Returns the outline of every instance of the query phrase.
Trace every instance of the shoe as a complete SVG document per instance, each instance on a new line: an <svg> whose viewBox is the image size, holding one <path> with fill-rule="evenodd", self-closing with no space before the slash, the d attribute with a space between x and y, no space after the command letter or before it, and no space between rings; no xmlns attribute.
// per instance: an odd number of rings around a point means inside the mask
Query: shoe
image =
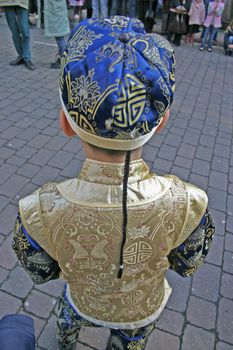
<svg viewBox="0 0 233 350"><path fill-rule="evenodd" d="M21 57L17 57L16 59L10 62L11 67L12 66L19 65L24 63L24 59Z"/></svg>
<svg viewBox="0 0 233 350"><path fill-rule="evenodd" d="M33 64L29 59L28 61L24 61L24 63L27 69L28 68L30 70L34 70L35 68Z"/></svg>
<svg viewBox="0 0 233 350"><path fill-rule="evenodd" d="M201 47L200 46L199 51L203 51L204 49L205 48Z"/></svg>
<svg viewBox="0 0 233 350"><path fill-rule="evenodd" d="M57 62L54 62L50 64L50 68L55 69L60 69L61 65L60 61L55 61Z"/></svg>
<svg viewBox="0 0 233 350"><path fill-rule="evenodd" d="M208 48L208 52L212 52L212 48Z"/></svg>

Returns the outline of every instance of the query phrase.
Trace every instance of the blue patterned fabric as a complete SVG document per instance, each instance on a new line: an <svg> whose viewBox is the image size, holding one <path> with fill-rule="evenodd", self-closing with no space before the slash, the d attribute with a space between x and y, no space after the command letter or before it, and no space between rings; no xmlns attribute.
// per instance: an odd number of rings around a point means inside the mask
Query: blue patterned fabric
<svg viewBox="0 0 233 350"><path fill-rule="evenodd" d="M168 257L170 264L170 268L177 273L183 277L187 277L193 274L203 262L208 252L213 239L213 236L215 232L215 227L211 215L208 210L207 210L200 223L196 229L183 243L176 248L171 251Z"/></svg>
<svg viewBox="0 0 233 350"><path fill-rule="evenodd" d="M146 33L143 24L139 20L125 17L116 16L101 20L93 19L85 20L75 27L70 36L62 61L60 81L60 90L63 107L78 127L91 134L106 138L125 140L136 139L151 132L160 122L173 100L173 94L175 86L174 72L175 68L175 62L173 50L169 43L159 35Z"/></svg>

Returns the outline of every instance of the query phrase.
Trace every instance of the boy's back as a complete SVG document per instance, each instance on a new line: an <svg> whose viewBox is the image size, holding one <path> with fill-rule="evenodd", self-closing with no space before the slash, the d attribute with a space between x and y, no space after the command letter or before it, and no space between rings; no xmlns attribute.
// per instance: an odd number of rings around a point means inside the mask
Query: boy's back
<svg viewBox="0 0 233 350"><path fill-rule="evenodd" d="M207 205L207 198L205 193L190 184L186 184L174 176L160 177L150 173L146 164L141 160L131 162L128 184L128 214L127 241L124 248L124 261L125 267L123 277L118 279L119 254L122 237L121 229L122 223L122 186L124 165L97 162L92 160L86 160L79 177L59 184L46 184L36 193L20 201L20 214L24 226L34 240L58 262L63 277L69 284L67 293L70 302L80 315L97 324L112 327L130 328L134 325L141 327L157 318L166 303L170 293L169 284L164 284L165 274L170 265L167 257L171 250L183 243L195 229L205 213Z"/></svg>
<svg viewBox="0 0 233 350"><path fill-rule="evenodd" d="M207 196L203 191L171 175L163 177L152 174L141 158L142 147L166 122L169 116L169 107L173 101L175 63L173 50L167 41L156 35L146 34L140 21L123 17L113 17L103 20L92 19L79 24L71 34L62 61L60 84L60 95L63 110L60 117L63 130L69 136L78 135L82 140L87 159L77 179L72 179L59 184L46 184L33 194L21 200L19 205L20 211L15 230L14 247L21 261L35 282L42 283L60 275L67 281L67 287L58 307L58 338L61 349L71 349L77 338L82 325L103 325L112 329L108 349L144 349L148 336L155 327L155 323L166 303L171 290L165 279L165 272L170 267L185 277L194 272L206 255L214 231L212 221L207 209Z"/></svg>

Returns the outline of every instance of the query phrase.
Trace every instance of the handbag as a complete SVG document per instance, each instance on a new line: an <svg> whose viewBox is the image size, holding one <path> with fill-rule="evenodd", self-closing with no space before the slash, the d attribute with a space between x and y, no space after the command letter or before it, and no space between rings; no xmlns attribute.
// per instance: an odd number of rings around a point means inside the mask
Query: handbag
<svg viewBox="0 0 233 350"><path fill-rule="evenodd" d="M169 24L168 27L168 31L169 33L182 34L186 34L187 32L187 27L184 19L184 15L182 14L178 14L177 12L177 14Z"/></svg>

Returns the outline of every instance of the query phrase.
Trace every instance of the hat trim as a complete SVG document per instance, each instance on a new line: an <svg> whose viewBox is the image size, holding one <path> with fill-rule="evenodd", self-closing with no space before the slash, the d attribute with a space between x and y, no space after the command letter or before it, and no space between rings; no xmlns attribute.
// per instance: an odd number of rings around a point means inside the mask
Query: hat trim
<svg viewBox="0 0 233 350"><path fill-rule="evenodd" d="M59 89L60 98L63 110L65 114L67 120L70 126L75 133L84 141L95 146L102 148L116 150L128 151L136 149L142 147L153 135L158 126L158 125L153 128L148 134L141 136L135 139L128 140L108 138L96 135L88 132L80 128L73 120L70 116L63 102L61 90Z"/></svg>

